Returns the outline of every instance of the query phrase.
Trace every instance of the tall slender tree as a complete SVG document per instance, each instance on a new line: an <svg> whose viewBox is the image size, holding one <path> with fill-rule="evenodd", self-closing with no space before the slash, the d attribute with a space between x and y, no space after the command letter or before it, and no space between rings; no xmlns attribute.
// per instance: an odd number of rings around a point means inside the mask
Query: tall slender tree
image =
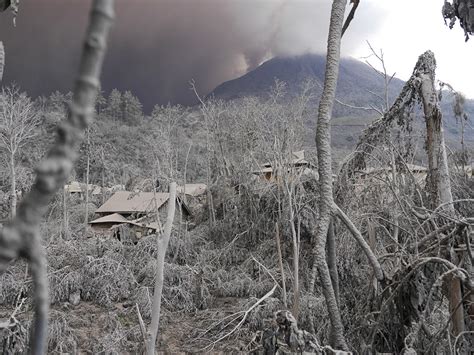
<svg viewBox="0 0 474 355"><path fill-rule="evenodd" d="M5 62L5 55L4 46L2 41L0 41L0 83L1 83L3 78L3 74Z"/></svg>
<svg viewBox="0 0 474 355"><path fill-rule="evenodd" d="M27 143L35 136L37 132L36 128L40 121L40 117L35 109L33 101L24 93L21 93L18 87L13 86L2 89L0 97L0 149L4 151L8 158L11 182L11 218L15 217L17 205L16 178L16 160L21 149Z"/></svg>
<svg viewBox="0 0 474 355"><path fill-rule="evenodd" d="M349 349L344 336L344 330L338 305L326 257L326 245L332 210L334 204L332 184L332 170L330 124L331 116L334 102L339 69L340 51L342 31L347 0L334 0L332 6L328 39L324 85L321 99L319 104L316 137L318 164L320 197L319 204L319 218L317 224L315 243L313 250L314 258L314 266L318 271L332 326L332 340L335 347L345 350Z"/></svg>

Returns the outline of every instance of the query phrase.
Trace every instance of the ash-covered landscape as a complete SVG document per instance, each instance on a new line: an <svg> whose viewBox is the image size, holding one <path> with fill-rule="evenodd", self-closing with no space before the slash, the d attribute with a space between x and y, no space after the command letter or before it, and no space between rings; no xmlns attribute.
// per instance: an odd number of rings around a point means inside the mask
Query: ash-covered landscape
<svg viewBox="0 0 474 355"><path fill-rule="evenodd" d="M5 354L398 354L473 354L474 345L474 88L471 64L474 5L472 0L433 1L400 1L398 9L374 0L255 0L159 0L70 0L0 0L0 353Z"/></svg>

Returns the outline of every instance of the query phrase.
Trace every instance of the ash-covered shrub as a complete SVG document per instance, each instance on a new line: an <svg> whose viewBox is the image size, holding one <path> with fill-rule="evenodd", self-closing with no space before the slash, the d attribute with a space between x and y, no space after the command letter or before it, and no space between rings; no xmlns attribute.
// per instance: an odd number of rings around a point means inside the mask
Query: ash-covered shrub
<svg viewBox="0 0 474 355"><path fill-rule="evenodd" d="M31 295L32 285L27 272L27 267L25 262L21 261L13 264L5 272L0 275L0 305L15 305L19 299Z"/></svg>
<svg viewBox="0 0 474 355"><path fill-rule="evenodd" d="M136 281L131 271L123 261L123 256L113 253L109 253L100 258L91 258L89 262L84 265L83 270L84 274L83 279L82 295L83 299L93 301L101 305L106 305L126 299L130 296L132 288L136 286Z"/></svg>
<svg viewBox="0 0 474 355"><path fill-rule="evenodd" d="M48 332L49 330L48 343L48 353L56 354L60 354L69 353L73 354L77 352L77 340L74 331L70 326L68 320L68 316L66 312L51 311Z"/></svg>
<svg viewBox="0 0 474 355"><path fill-rule="evenodd" d="M281 301L277 298L273 297L269 297L259 306L249 313L246 321L252 331L256 331L265 329L271 326L272 321L274 312L282 309L283 305ZM247 309L251 307L259 299L251 297L247 302L241 309Z"/></svg>
<svg viewBox="0 0 474 355"><path fill-rule="evenodd" d="M26 353L28 349L29 337L29 327L30 323L26 321L24 322L16 322L7 326L0 328L0 352L3 354L22 354Z"/></svg>
<svg viewBox="0 0 474 355"><path fill-rule="evenodd" d="M50 290L50 302L53 304L69 300L71 294L76 293L80 293L83 287L83 279L84 275L78 270L69 271L69 268L64 268L48 275Z"/></svg>

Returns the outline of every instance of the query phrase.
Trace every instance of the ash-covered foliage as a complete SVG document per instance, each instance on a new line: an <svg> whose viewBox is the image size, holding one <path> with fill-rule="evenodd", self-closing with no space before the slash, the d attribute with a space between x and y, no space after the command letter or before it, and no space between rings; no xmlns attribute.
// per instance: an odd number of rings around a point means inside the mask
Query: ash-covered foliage
<svg viewBox="0 0 474 355"><path fill-rule="evenodd" d="M132 189L151 190L156 176L164 189L171 178L183 184L186 159L187 182L206 182L210 191L193 209L193 216L186 224L174 229L166 256L159 346L162 350L245 352L261 348L262 332L272 328L274 312L285 308L281 281L286 283L287 308L292 309L296 292L292 225L296 229L300 279L298 327L314 335L321 344L331 344L331 327L322 290L317 278L315 288L311 290L315 222L318 218L318 192L315 152L306 146L312 92L310 83L292 102L281 101L286 87L278 81L268 100L247 98L231 102L209 101L196 113L181 107L156 107L150 117L145 116L133 95L114 91L108 98L100 97L96 108L101 118L91 130L90 182L103 185L123 184ZM381 120L368 128L351 162L336 183L337 201L367 241L383 267L388 282L382 286L374 281L370 264L353 237L339 221L335 219L336 262L339 280L339 304L347 339L352 348L360 351L401 352L408 348L427 353L434 349L448 350L449 344L445 330L450 318L442 275L447 269L431 263L418 267L418 259L442 256L460 225L439 216L427 219L420 216L433 211L419 209L426 200L424 174L413 173L410 166L423 158L423 137L419 137L415 123L420 112L410 81L392 110ZM144 237L135 244L123 244L112 238L103 238L84 228L85 201L68 195L67 204L68 228L63 227L64 203L62 193L53 201L42 229L48 257L48 275L52 307L49 352L138 353L143 348L136 307L146 323L150 322L158 243L154 235ZM16 262L0 278L0 317L7 319L17 309L16 323L1 332L0 341L4 353L25 351L31 317L32 284L25 262ZM472 199L472 178L453 155L452 176L453 194L456 199ZM39 105L44 115L43 134L48 133L62 114L67 96L56 93ZM304 148L310 169L292 173L285 172L293 153ZM460 216L473 216L474 203L466 201L455 204ZM275 177L268 179L258 173L264 163L276 166ZM276 223L279 227L284 276L280 269L276 243ZM74 179L84 181L86 160L82 154ZM23 157L31 154L28 146L19 163L27 170L34 164ZM102 197L91 197L88 210L92 211L102 203ZM278 283L273 294L247 314L249 309L273 288ZM47 145L48 135L42 134L38 144L40 148ZM8 176L2 176L3 181L8 185Z"/></svg>
<svg viewBox="0 0 474 355"><path fill-rule="evenodd" d="M449 1L445 0L442 10L442 13L446 24L446 20L450 20L448 25L451 30L453 28L457 20L459 20L460 25L463 29L465 34L465 40L468 41L470 35L474 34L474 2L471 0L457 0Z"/></svg>

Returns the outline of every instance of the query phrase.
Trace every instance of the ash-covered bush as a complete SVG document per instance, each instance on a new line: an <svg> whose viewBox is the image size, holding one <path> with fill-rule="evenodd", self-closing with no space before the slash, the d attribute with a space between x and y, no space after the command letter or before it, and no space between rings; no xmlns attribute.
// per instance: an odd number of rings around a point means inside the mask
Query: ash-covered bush
<svg viewBox="0 0 474 355"><path fill-rule="evenodd" d="M0 275L0 305L8 306L9 305L15 305L20 299L31 295L32 285L30 278L29 279L27 264L23 261L19 261L10 266L5 272Z"/></svg>
<svg viewBox="0 0 474 355"><path fill-rule="evenodd" d="M69 353L73 354L77 352L77 341L76 336L74 331L71 327L68 320L68 314L65 312L52 311L50 314L50 318L48 332L49 332L48 341L48 353L55 354L60 354Z"/></svg>
<svg viewBox="0 0 474 355"><path fill-rule="evenodd" d="M22 354L26 353L28 349L29 337L29 322L25 320L24 322L16 322L8 326L0 327L0 352L3 354Z"/></svg>
<svg viewBox="0 0 474 355"><path fill-rule="evenodd" d="M84 274L83 278L82 297L86 300L91 300L99 304L106 305L126 299L130 297L132 288L136 287L136 281L131 271L124 262L123 256L116 253L106 253L103 257L97 258L91 258L84 266L83 270Z"/></svg>

